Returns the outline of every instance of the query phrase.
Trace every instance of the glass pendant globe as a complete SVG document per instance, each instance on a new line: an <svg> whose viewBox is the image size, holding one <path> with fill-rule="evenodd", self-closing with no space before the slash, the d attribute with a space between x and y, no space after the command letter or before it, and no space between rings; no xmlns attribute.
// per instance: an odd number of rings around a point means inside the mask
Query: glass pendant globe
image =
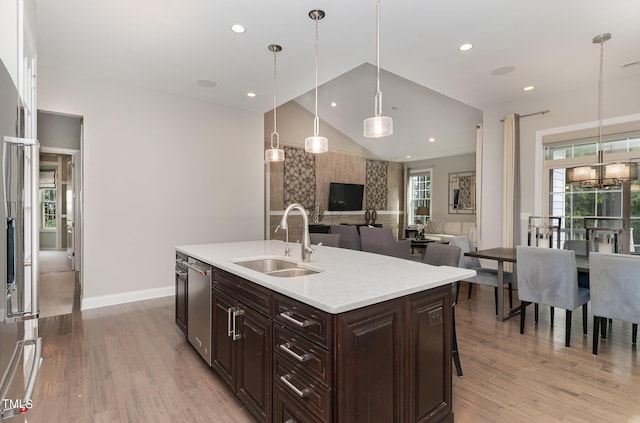
<svg viewBox="0 0 640 423"><path fill-rule="evenodd" d="M285 152L283 149L277 148L272 148L265 150L265 161L272 162L277 162L284 161L285 159Z"/></svg>
<svg viewBox="0 0 640 423"><path fill-rule="evenodd" d="M305 151L311 153L323 153L328 151L328 140L326 137L318 136L313 136L305 138Z"/></svg>
<svg viewBox="0 0 640 423"><path fill-rule="evenodd" d="M388 136L393 134L393 121L391 117L383 116L375 116L364 120L364 136L367 137L376 138Z"/></svg>

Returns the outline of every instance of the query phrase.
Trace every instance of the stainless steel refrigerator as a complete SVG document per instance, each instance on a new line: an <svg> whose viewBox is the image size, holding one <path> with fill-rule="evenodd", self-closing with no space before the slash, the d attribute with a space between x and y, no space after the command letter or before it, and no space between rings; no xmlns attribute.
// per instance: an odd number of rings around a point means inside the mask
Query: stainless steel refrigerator
<svg viewBox="0 0 640 423"><path fill-rule="evenodd" d="M38 249L39 245L38 146L36 140L24 138L25 129L24 112L20 97L4 64L0 60L0 138L2 142L2 170L0 174L0 189L2 193L0 208L2 227L0 238L0 248L2 284L0 299L0 385L0 419L11 421L25 421L29 410L38 406L32 398L41 361L41 340L38 336Z"/></svg>

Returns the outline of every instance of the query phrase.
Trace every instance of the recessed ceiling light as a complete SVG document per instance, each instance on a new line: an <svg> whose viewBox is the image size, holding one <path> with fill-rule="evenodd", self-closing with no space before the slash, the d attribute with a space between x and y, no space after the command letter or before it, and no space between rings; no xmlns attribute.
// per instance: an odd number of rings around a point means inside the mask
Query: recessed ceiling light
<svg viewBox="0 0 640 423"><path fill-rule="evenodd" d="M534 89L535 87L531 85L529 86L525 86L523 89L523 91L530 91Z"/></svg>
<svg viewBox="0 0 640 423"><path fill-rule="evenodd" d="M332 102L331 105L331 107L337 107L337 103L336 102Z"/></svg>
<svg viewBox="0 0 640 423"><path fill-rule="evenodd" d="M430 142L435 142L435 138L433 137L431 137L427 140Z"/></svg>
<svg viewBox="0 0 640 423"><path fill-rule="evenodd" d="M458 49L463 52L470 50L474 47L473 46L471 43L467 43L460 45Z"/></svg>
<svg viewBox="0 0 640 423"><path fill-rule="evenodd" d="M247 95L248 97L252 97L250 98L256 97L256 93L254 92L248 92Z"/></svg>
<svg viewBox="0 0 640 423"><path fill-rule="evenodd" d="M213 88L217 86L217 83L213 81L204 79L202 80L198 80L197 83L199 85L206 88Z"/></svg>
<svg viewBox="0 0 640 423"><path fill-rule="evenodd" d="M239 24L235 24L231 26L231 30L235 33L241 34L245 32L246 31L245 27Z"/></svg>
<svg viewBox="0 0 640 423"><path fill-rule="evenodd" d="M406 158L408 159L412 157L411 155L407 155Z"/></svg>
<svg viewBox="0 0 640 423"><path fill-rule="evenodd" d="M505 66L498 68L491 71L491 75L496 76L500 76L508 74L514 71L515 70L515 66Z"/></svg>

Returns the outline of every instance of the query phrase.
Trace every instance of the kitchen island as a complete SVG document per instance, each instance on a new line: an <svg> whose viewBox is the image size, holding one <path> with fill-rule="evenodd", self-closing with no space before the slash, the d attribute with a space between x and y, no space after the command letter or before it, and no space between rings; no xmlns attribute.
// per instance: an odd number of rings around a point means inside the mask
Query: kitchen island
<svg viewBox="0 0 640 423"><path fill-rule="evenodd" d="M300 244L288 243L293 249L291 257L284 257L285 243L279 240L178 246L176 251L213 266L211 325L212 329L211 356L212 367L257 420L263 422L395 422L452 421L451 394L451 283L475 275L474 271L460 268L436 267L402 259L344 249L321 247L313 254L309 263L299 263ZM303 276L281 277L277 271L264 273L241 264L273 258L283 260L312 273Z"/></svg>

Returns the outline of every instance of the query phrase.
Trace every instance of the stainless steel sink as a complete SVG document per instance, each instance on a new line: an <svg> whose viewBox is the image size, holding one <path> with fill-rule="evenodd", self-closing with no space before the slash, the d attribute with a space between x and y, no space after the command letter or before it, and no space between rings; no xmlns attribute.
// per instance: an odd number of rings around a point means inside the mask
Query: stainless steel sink
<svg viewBox="0 0 640 423"><path fill-rule="evenodd" d="M297 263L291 261L275 258L266 258L262 259L256 259L236 261L235 264L275 277L290 277L301 276L318 273L321 271L299 266Z"/></svg>

